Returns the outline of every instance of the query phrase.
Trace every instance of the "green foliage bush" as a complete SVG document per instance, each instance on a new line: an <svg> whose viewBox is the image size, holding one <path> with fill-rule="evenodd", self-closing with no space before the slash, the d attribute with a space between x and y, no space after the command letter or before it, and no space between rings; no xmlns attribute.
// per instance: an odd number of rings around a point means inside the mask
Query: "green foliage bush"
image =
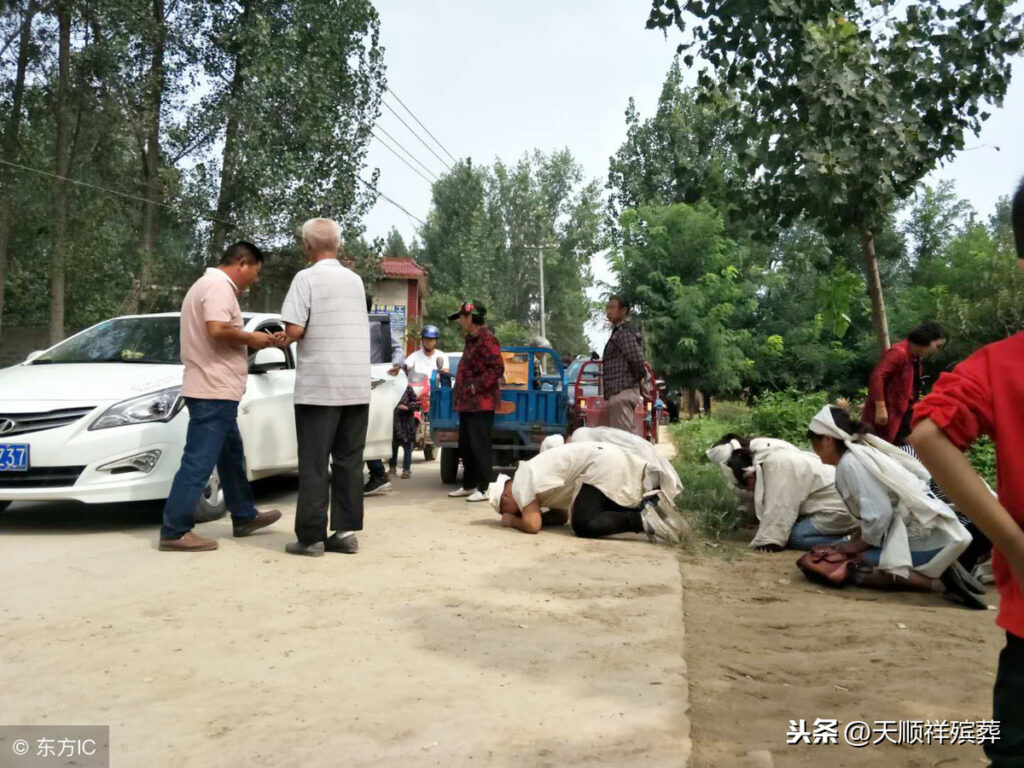
<svg viewBox="0 0 1024 768"><path fill-rule="evenodd" d="M714 418L683 421L672 427L670 433L677 446L677 453L674 463L684 489L679 502L680 509L690 520L695 530L703 536L716 540L728 537L736 531L742 520L738 505L738 496L720 470L707 461L704 452L724 434L729 432L744 433L749 432L749 420L745 408L738 406L729 408Z"/></svg>
<svg viewBox="0 0 1024 768"><path fill-rule="evenodd" d="M766 393L757 399L750 412L750 436L765 436L779 438L800 446L807 446L806 435L810 421L817 412L831 400L826 392L799 393L792 391Z"/></svg>
<svg viewBox="0 0 1024 768"><path fill-rule="evenodd" d="M995 446L988 437L982 437L972 447L968 453L968 458L976 471L994 488L996 484L996 463Z"/></svg>

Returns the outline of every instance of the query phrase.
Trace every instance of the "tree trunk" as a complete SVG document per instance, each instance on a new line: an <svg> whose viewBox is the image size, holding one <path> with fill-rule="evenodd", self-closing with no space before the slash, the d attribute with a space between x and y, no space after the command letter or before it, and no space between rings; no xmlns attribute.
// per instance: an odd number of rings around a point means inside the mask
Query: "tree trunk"
<svg viewBox="0 0 1024 768"><path fill-rule="evenodd" d="M886 310L874 243L874 235L872 230L868 229L862 234L862 253L864 257L867 287L872 307L872 320L880 355L889 349L890 345Z"/></svg>
<svg viewBox="0 0 1024 768"><path fill-rule="evenodd" d="M146 294L153 283L154 261L159 225L159 209L161 200L160 167L160 125L164 79L164 54L166 34L163 0L153 0L153 46L151 54L151 66L147 81L146 148L143 159L146 184L146 200L143 211L143 218L140 271L138 277L133 283L126 306L127 313L136 314L146 303Z"/></svg>
<svg viewBox="0 0 1024 768"><path fill-rule="evenodd" d="M64 338L66 268L68 248L68 185L67 178L69 169L69 101L71 12L68 0L63 0L57 3L59 30L57 100L56 109L56 172L58 177L55 183L55 241L52 255L50 280L51 294L50 327L49 335L51 344L55 344Z"/></svg>
<svg viewBox="0 0 1024 768"><path fill-rule="evenodd" d="M11 109L3 139L3 157L13 162L18 156L18 137L20 129L22 106L31 38L31 26L37 10L37 0L30 0L21 28L16 72ZM4 166L0 171L0 336L2 336L2 325L8 264L8 255L12 216L10 191L11 186L12 170Z"/></svg>
<svg viewBox="0 0 1024 768"><path fill-rule="evenodd" d="M232 216L236 197L235 176L237 166L238 144L238 133L240 124L239 103L245 87L246 51L244 35L251 13L251 2L245 0L239 24L239 32L243 39L240 43L236 42L235 63L228 102L228 111L222 160L222 169L216 214L216 219L213 224L210 246L211 258L218 258L226 244L229 228L228 222Z"/></svg>

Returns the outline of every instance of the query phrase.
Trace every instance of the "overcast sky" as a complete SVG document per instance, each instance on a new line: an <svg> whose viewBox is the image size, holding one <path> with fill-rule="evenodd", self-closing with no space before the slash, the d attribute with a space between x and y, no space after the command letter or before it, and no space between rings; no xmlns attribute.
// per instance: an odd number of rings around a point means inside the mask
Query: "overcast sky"
<svg viewBox="0 0 1024 768"><path fill-rule="evenodd" d="M652 113L679 37L644 29L650 0L519 0L513 3L490 0L377 0L389 86L454 156L489 165L497 157L511 163L533 148L548 151L568 147L589 177L606 181L608 160L624 139L624 111L631 95L644 118ZM1024 171L1024 59L1018 59L1006 103L985 124L980 137L967 139L967 150L934 176L954 180L958 192L987 217L999 196L1009 193ZM368 164L381 170L379 189L423 220L430 203L430 184L373 140ZM408 241L415 233L417 222L381 198L366 219L368 237L384 235L395 225ZM444 166L384 107L378 124L437 175ZM419 128L387 92L385 98L412 127ZM595 277L608 278L605 264L595 264ZM595 329L589 335L599 349L604 336Z"/></svg>

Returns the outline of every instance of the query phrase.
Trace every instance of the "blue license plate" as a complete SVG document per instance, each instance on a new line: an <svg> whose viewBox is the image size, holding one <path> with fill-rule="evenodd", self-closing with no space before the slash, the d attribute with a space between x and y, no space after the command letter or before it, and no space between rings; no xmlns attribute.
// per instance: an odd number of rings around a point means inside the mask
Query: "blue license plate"
<svg viewBox="0 0 1024 768"><path fill-rule="evenodd" d="M28 471L30 467L29 454L30 456L29 445L25 444L0 444L0 472L21 472Z"/></svg>

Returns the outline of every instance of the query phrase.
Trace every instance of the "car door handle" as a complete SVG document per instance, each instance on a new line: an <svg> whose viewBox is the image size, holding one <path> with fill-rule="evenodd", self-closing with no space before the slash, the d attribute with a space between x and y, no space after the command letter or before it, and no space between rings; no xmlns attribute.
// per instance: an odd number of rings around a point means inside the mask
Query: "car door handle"
<svg viewBox="0 0 1024 768"><path fill-rule="evenodd" d="M371 378L371 389L374 389L380 385L385 383L386 379L377 377L373 377L375 378Z"/></svg>

